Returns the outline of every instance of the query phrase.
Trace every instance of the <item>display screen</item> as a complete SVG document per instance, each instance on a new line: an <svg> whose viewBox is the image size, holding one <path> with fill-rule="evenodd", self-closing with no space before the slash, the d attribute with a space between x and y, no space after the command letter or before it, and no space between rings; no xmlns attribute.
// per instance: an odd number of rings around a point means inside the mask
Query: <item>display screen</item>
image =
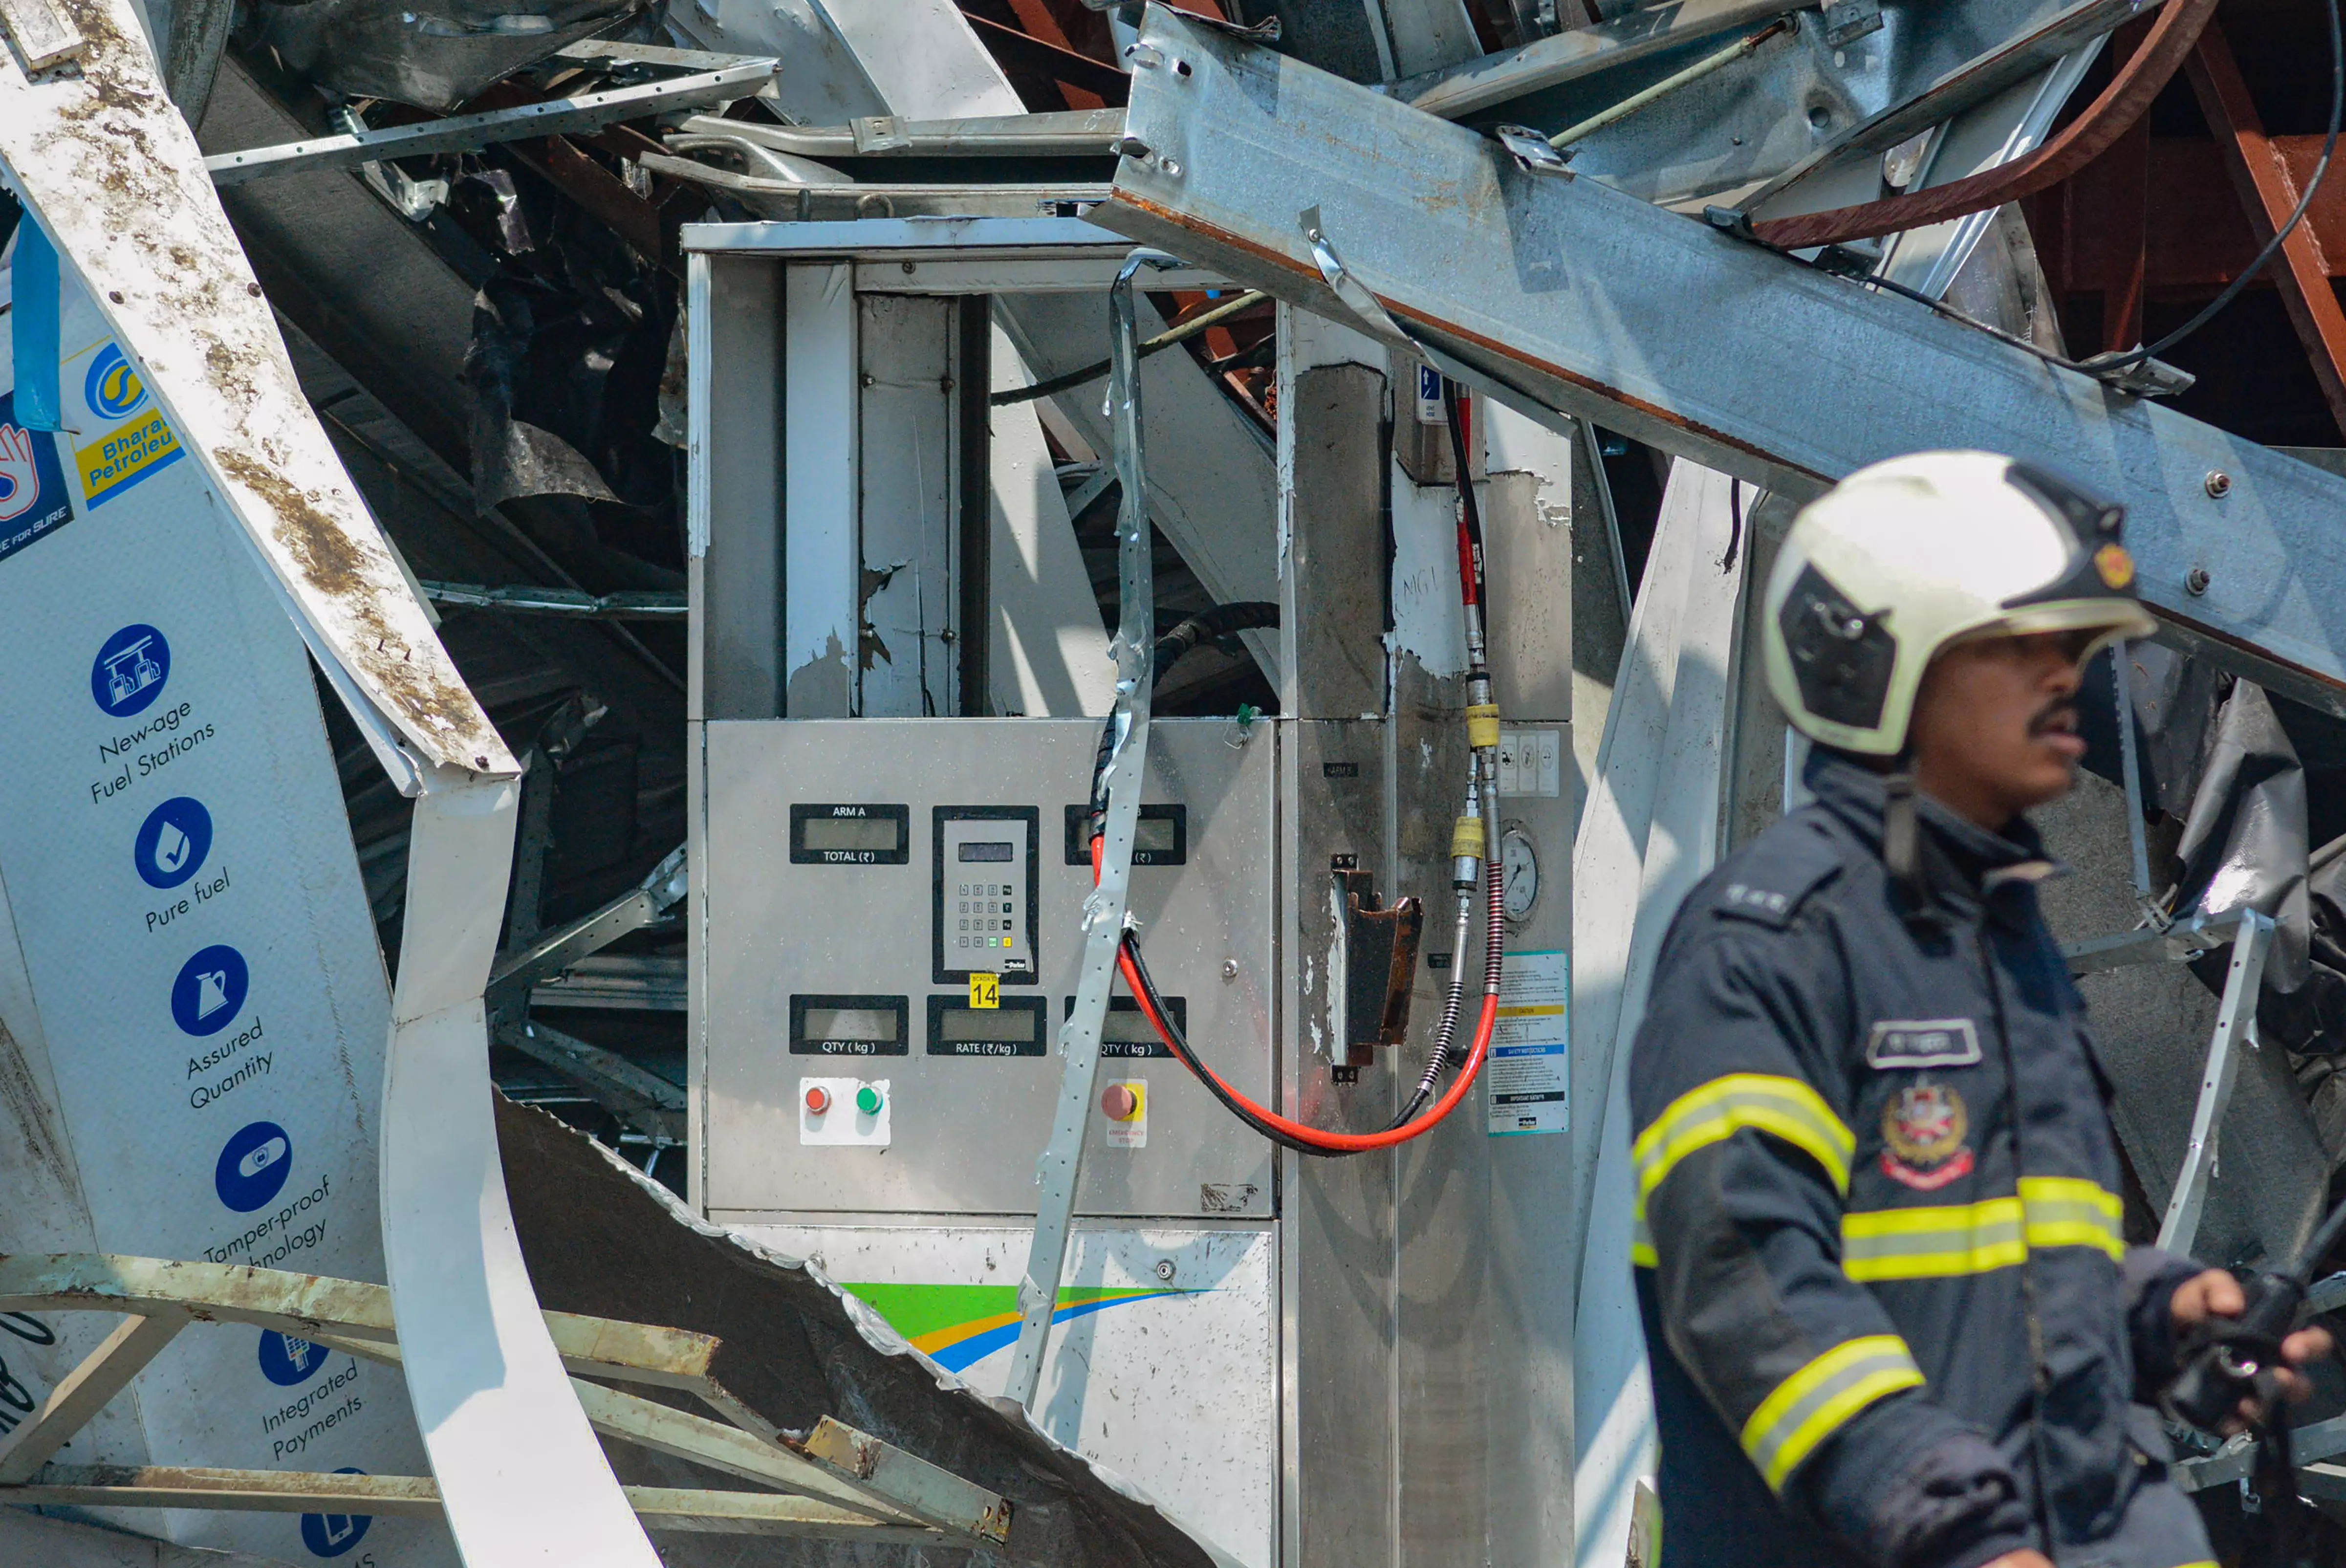
<svg viewBox="0 0 2346 1568"><path fill-rule="evenodd" d="M790 857L792 863L853 866L902 865L909 862L909 808L902 804L861 802L850 803L801 803L790 806Z"/></svg>
<svg viewBox="0 0 2346 1568"><path fill-rule="evenodd" d="M901 850L904 843L904 823L897 819L868 818L815 818L804 822L801 838L806 848L816 850Z"/></svg>
<svg viewBox="0 0 2346 1568"><path fill-rule="evenodd" d="M928 1054L964 1057L1039 1057L1046 1054L1044 1000L1038 997L1005 997L995 1009L964 1006L959 996L932 996L929 1000Z"/></svg>
<svg viewBox="0 0 2346 1568"><path fill-rule="evenodd" d="M1135 830L1132 862L1137 867L1179 865L1187 862L1188 835L1187 808L1178 803L1157 803L1139 806ZM1066 863L1072 866L1090 865L1090 814L1087 807L1071 805L1065 808L1066 829L1065 851Z"/></svg>
<svg viewBox="0 0 2346 1568"><path fill-rule="evenodd" d="M963 841L959 847L959 860L964 862L993 862L1008 863L1014 860L1016 847L1014 843L1002 841Z"/></svg>
<svg viewBox="0 0 2346 1568"><path fill-rule="evenodd" d="M801 995L790 998L790 1054L842 1055L905 1055L907 999L889 996Z"/></svg>
<svg viewBox="0 0 2346 1568"><path fill-rule="evenodd" d="M1112 1009L1104 1019L1103 1044L1132 1045L1136 1044L1160 1045L1161 1042L1157 1030L1146 1014L1137 1010Z"/></svg>
<svg viewBox="0 0 2346 1568"><path fill-rule="evenodd" d="M1172 1051L1132 997L1113 997L1104 1020L1100 1053L1106 1057L1127 1059L1172 1057ZM1177 996L1163 999L1176 1028L1187 1031L1186 998ZM1068 997L1064 1011L1071 1013L1074 998Z"/></svg>
<svg viewBox="0 0 2346 1568"><path fill-rule="evenodd" d="M865 1008L809 1008L804 1016L804 1031L808 1037L856 1042L892 1042L898 1038L898 1020L892 1011Z"/></svg>

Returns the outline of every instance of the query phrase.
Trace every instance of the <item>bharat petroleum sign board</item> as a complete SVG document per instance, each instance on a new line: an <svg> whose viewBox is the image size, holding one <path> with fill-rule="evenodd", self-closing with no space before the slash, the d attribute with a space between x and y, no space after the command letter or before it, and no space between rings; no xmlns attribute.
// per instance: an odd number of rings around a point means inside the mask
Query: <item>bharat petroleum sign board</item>
<svg viewBox="0 0 2346 1568"><path fill-rule="evenodd" d="M117 343L107 341L65 361L60 390L79 394L80 408L67 407L66 422L74 433L76 463L87 505L94 509L186 455L139 377Z"/></svg>

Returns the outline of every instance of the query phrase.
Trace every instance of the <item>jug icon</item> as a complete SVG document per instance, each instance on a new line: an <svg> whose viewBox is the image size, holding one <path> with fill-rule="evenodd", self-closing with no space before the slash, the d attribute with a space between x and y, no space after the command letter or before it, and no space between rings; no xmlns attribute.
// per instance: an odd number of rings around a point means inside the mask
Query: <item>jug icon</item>
<svg viewBox="0 0 2346 1568"><path fill-rule="evenodd" d="M158 869L166 873L177 872L186 863L193 842L176 824L166 822L158 839L154 858Z"/></svg>
<svg viewBox="0 0 2346 1568"><path fill-rule="evenodd" d="M228 1005L226 970L200 972L198 976L196 1016L199 1019L208 1018Z"/></svg>

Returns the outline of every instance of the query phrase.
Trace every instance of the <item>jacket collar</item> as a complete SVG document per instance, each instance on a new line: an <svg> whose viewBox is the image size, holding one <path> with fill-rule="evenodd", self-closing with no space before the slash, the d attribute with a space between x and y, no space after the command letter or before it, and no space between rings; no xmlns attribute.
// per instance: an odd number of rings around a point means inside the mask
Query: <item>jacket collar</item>
<svg viewBox="0 0 2346 1568"><path fill-rule="evenodd" d="M1981 828L1919 792L1914 799L1923 828L1923 865L1934 889L1964 905L1976 906L1999 887L2032 884L2066 870L2046 856L2039 834L2025 817L2015 819L2002 835ZM1822 806L1878 853L1882 845L1886 791L1882 776L1859 763L1821 748L1812 748L1804 772L1804 783Z"/></svg>

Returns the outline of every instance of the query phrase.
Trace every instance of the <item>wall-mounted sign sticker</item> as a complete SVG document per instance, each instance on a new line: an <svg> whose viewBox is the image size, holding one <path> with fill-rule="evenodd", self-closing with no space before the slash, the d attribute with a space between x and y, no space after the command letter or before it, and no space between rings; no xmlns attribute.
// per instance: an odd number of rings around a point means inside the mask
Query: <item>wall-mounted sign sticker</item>
<svg viewBox="0 0 2346 1568"><path fill-rule="evenodd" d="M134 862L142 880L156 889L170 889L185 883L203 866L212 841L212 820L202 803L189 797L177 797L156 807L142 825L134 842Z"/></svg>
<svg viewBox="0 0 2346 1568"><path fill-rule="evenodd" d="M243 956L233 947L218 944L202 949L185 962L174 983L170 997L172 1015L178 1027L189 1035L202 1037L217 1033L233 1022L246 1001L250 984L250 970Z"/></svg>
<svg viewBox="0 0 2346 1568"><path fill-rule="evenodd" d="M270 1202L284 1186L290 1171L291 1140L282 1128L270 1122L251 1123L231 1136L219 1156L215 1174L216 1191L221 1202L231 1210L247 1214Z"/></svg>
<svg viewBox="0 0 2346 1568"><path fill-rule="evenodd" d="M372 1523L372 1515L313 1514L301 1515L301 1532L304 1544L312 1554L321 1558L338 1558L354 1548L365 1535ZM362 1475L367 1472L354 1467L342 1467L335 1474Z"/></svg>
<svg viewBox="0 0 2346 1568"><path fill-rule="evenodd" d="M260 1337L258 1358L260 1369L270 1381L280 1386L294 1386L306 1380L321 1369L331 1355L326 1348L312 1341L294 1338L274 1330L263 1330Z"/></svg>
<svg viewBox="0 0 2346 1568"><path fill-rule="evenodd" d="M104 643L92 665L91 692L99 708L115 718L129 717L144 710L158 697L169 676L170 654L168 641L157 628L141 623L122 627Z"/></svg>

